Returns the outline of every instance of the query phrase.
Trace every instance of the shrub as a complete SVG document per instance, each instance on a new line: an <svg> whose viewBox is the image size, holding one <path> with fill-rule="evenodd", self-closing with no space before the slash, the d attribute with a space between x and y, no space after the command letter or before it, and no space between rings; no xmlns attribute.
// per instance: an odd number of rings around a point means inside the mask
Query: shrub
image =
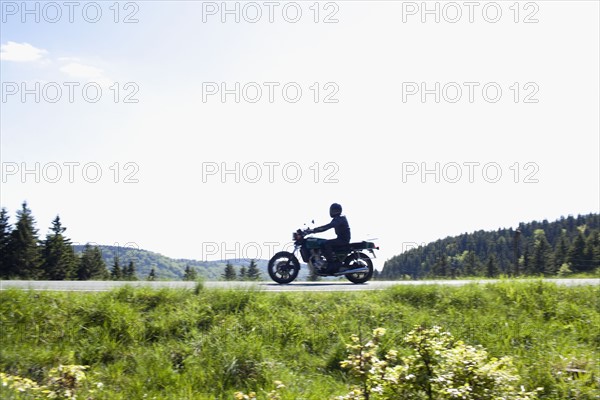
<svg viewBox="0 0 600 400"><path fill-rule="evenodd" d="M88 367L77 365L61 365L50 370L45 385L38 385L36 382L26 378L0 373L1 384L14 394L13 398L20 399L56 399L73 400L77 399L77 393L81 388L83 383L87 378L84 370ZM97 384L98 389L102 387L102 384ZM87 397L89 400L93 397Z"/></svg>
<svg viewBox="0 0 600 400"><path fill-rule="evenodd" d="M345 396L338 397L339 400L401 399L420 399L531 400L537 398L537 392L527 392L523 387L517 388L520 379L509 357L490 358L485 349L467 345L461 341L456 341L450 333L441 331L439 327L435 326L431 328L416 327L404 337L404 343L412 350L409 355L400 358L397 350L389 350L382 358L379 353L379 345L386 329L378 328L373 331L372 338L363 344L357 335L351 336L351 343L347 345L348 356L340 365L349 371L355 382L350 392Z"/></svg>

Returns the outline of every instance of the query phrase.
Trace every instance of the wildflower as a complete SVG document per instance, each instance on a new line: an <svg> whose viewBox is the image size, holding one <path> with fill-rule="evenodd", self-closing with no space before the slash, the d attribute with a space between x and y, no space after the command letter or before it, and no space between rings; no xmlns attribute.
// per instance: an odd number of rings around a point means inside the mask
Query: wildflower
<svg viewBox="0 0 600 400"><path fill-rule="evenodd" d="M387 354L386 355L386 359L391 361L395 361L397 358L398 352L395 350L389 350Z"/></svg>
<svg viewBox="0 0 600 400"><path fill-rule="evenodd" d="M384 336L386 332L386 329L384 328L377 328L373 330L373 336L374 338L378 338Z"/></svg>
<svg viewBox="0 0 600 400"><path fill-rule="evenodd" d="M256 399L256 394L255 392L251 392L247 395L242 392L237 392L235 393L234 394L234 399L237 400L249 400Z"/></svg>

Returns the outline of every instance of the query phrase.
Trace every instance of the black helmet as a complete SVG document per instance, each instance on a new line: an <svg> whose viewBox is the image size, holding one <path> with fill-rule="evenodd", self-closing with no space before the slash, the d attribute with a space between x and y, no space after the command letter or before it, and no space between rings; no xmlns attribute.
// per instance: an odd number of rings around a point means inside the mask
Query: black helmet
<svg viewBox="0 0 600 400"><path fill-rule="evenodd" d="M329 212L331 218L341 215L342 210L342 206L341 205L337 203L333 203L330 207Z"/></svg>

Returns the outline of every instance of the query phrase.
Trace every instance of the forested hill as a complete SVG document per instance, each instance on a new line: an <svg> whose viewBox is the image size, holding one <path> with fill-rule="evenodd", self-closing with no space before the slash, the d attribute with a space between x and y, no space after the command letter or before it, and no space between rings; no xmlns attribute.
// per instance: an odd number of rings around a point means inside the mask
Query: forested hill
<svg viewBox="0 0 600 400"><path fill-rule="evenodd" d="M183 278L187 267L192 268L200 276L208 280L220 280L225 270L227 260L213 261L203 261L184 259L173 259L160 254L146 250L127 247L123 247L100 245L99 248L101 252L103 261L109 271L113 269L116 255L118 257L119 263L123 269L132 261L135 268L135 275L140 279L146 279L153 268L156 274L156 279L179 280ZM250 260L229 260L238 271L243 266L248 266ZM262 274L263 279L266 275L266 261L262 260L256 260L257 265ZM82 253L85 246L75 245L74 248L76 254Z"/></svg>
<svg viewBox="0 0 600 400"><path fill-rule="evenodd" d="M58 215L53 220L45 238L40 237L32 211L24 200L21 209L17 210L15 223L11 225L9 213L5 207L0 207L0 279L65 280L95 280L112 279L116 280L155 279L177 279L194 280L200 277L210 280L227 279L253 280L266 279L266 269L267 261L246 259L213 261L203 261L169 258L154 252L130 247L87 245L74 245L67 235L66 228Z"/></svg>
<svg viewBox="0 0 600 400"><path fill-rule="evenodd" d="M573 272L591 272L600 267L600 214L595 214L562 217L553 223L546 220L519 224L518 228L500 229L496 231L478 231L438 240L427 245L409 250L386 261L378 279L414 279L434 277L484 276L491 277L502 275L567 275Z"/></svg>

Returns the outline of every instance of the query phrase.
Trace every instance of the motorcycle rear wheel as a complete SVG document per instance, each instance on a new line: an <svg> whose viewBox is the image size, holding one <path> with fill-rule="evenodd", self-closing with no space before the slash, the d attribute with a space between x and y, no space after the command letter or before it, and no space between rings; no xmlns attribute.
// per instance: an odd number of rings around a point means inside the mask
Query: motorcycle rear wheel
<svg viewBox="0 0 600 400"><path fill-rule="evenodd" d="M364 272L349 274L345 275L346 278L353 283L357 284L361 284L366 282L372 278L373 272L373 264L371 259L366 254L362 253L358 253L347 257L344 264L346 269L352 269L366 267L368 268L368 272Z"/></svg>
<svg viewBox="0 0 600 400"><path fill-rule="evenodd" d="M280 284L286 284L292 282L298 275L300 267L298 259L290 252L283 251L278 253L277 253L269 260L268 267L268 273L272 280Z"/></svg>

